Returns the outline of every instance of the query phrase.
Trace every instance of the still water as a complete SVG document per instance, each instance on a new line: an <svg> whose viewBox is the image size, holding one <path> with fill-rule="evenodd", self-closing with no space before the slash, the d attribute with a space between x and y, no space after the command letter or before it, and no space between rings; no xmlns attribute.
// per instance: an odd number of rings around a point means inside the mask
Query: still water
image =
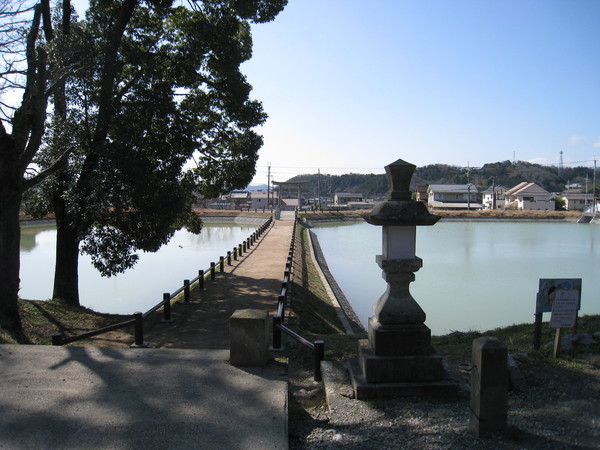
<svg viewBox="0 0 600 450"><path fill-rule="evenodd" d="M140 252L140 257L134 268L114 277L104 278L93 267L89 256L81 254L79 264L79 287L81 304L99 312L125 314L130 314L136 311L145 311L161 301L163 292L171 293L182 287L184 279L194 279L200 269L206 270L210 266L210 262L218 262L219 258L249 237L258 227L253 225L213 224L205 224L203 230L198 236L183 230L176 232L170 242L155 253ZM27 299L51 299L54 271L56 229L52 227L27 227L22 228L21 249L21 284L20 297Z"/></svg>
<svg viewBox="0 0 600 450"><path fill-rule="evenodd" d="M472 222L442 221L433 226L417 227L416 255L423 259L423 267L415 273L416 279L410 286L411 293L427 314L426 323L435 335L472 330L485 331L501 326L533 321L536 295L540 278L582 278L582 306L580 314L600 314L600 226L587 224L534 222ZM382 248L381 227L362 222L354 224L320 225L312 229L317 235L330 270L365 327L372 312L372 305L387 289L381 270L375 261L375 255L380 254ZM547 312L543 320L550 320Z"/></svg>

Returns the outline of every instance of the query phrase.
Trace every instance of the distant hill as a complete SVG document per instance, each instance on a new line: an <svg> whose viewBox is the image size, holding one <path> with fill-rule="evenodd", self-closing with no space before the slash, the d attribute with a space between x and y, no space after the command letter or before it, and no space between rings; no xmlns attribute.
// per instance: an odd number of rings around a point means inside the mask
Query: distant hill
<svg viewBox="0 0 600 450"><path fill-rule="evenodd" d="M246 188L247 191L251 191L266 190L270 187L269 186L265 184L260 184L262 185L251 185ZM272 187L271 188L272 190Z"/></svg>
<svg viewBox="0 0 600 450"><path fill-rule="evenodd" d="M585 188L587 174L588 180L588 192L592 192L593 169L584 167L565 167L559 176L559 168L555 166L546 166L520 161L514 163L509 161L486 164L480 168L470 168L467 175L467 169L463 167L441 164L433 164L416 168L410 186L413 190L417 185L440 184L465 184L469 181L477 186L480 190L484 190L491 186L493 179L496 185L501 185L510 188L523 181L534 182L550 192L563 192L567 184L579 183ZM348 192L361 193L368 198L381 198L387 193L388 183L385 174L350 174L341 175L306 174L293 177L287 181L308 181L303 190L305 197L309 196L316 197L318 192L324 197L329 197L338 192Z"/></svg>

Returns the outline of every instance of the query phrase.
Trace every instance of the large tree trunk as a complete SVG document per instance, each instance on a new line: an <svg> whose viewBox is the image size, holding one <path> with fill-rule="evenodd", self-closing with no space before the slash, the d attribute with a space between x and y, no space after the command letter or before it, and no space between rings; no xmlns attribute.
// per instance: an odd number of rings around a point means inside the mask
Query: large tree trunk
<svg viewBox="0 0 600 450"><path fill-rule="evenodd" d="M79 248L80 240L76 229L66 210L64 200L57 196L54 200L57 230L55 272L53 294L53 299L60 299L71 305L79 306L78 277L78 268Z"/></svg>
<svg viewBox="0 0 600 450"><path fill-rule="evenodd" d="M6 179L1 179L3 185L0 188L0 327L18 334L22 331L22 327L18 307L19 276L20 262L20 235L19 210L22 195L20 189L6 184Z"/></svg>

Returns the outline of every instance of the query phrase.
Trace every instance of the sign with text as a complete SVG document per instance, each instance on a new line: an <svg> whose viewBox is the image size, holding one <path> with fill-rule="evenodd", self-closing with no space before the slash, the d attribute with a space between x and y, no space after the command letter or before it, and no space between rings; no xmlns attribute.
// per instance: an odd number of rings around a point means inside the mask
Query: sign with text
<svg viewBox="0 0 600 450"><path fill-rule="evenodd" d="M552 307L552 312L550 324L551 328L570 328L575 325L579 303L579 292L575 290L561 290L556 292L556 293Z"/></svg>
<svg viewBox="0 0 600 450"><path fill-rule="evenodd" d="M550 312L553 310L553 306L557 293L561 291L576 291L578 300L577 309L580 309L582 279L539 279L539 289L536 301L536 313Z"/></svg>

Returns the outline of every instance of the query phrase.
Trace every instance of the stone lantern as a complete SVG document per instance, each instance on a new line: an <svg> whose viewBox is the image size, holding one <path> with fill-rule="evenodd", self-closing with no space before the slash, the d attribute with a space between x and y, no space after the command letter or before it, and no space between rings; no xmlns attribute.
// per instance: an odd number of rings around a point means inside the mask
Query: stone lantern
<svg viewBox="0 0 600 450"><path fill-rule="evenodd" d="M426 314L409 292L409 284L416 279L414 273L422 267L422 260L415 255L416 226L433 225L439 220L438 216L431 215L424 204L413 200L409 186L415 166L401 159L385 167L390 186L387 200L376 204L370 213L364 215L365 220L372 225L382 226L382 255L376 256L376 261L383 271L383 277L388 284L387 289L373 307L373 315L368 321L368 339L360 340L358 347L358 358L350 361L350 374L357 399L414 394L433 390L456 391L456 383L450 379L443 365L442 359L431 346L431 331L425 324Z"/></svg>

